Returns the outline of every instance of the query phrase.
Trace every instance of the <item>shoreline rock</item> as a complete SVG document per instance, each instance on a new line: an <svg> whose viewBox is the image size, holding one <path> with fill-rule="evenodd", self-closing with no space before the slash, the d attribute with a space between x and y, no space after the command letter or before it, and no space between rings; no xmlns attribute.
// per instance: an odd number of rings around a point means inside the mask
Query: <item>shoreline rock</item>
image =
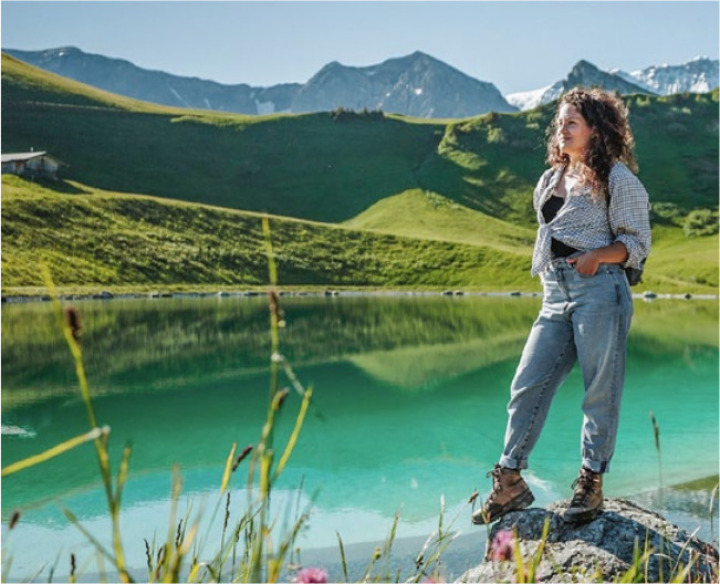
<svg viewBox="0 0 720 584"><path fill-rule="evenodd" d="M494 297L510 297L537 298L542 295L538 292L507 291L499 292L453 290L436 291L418 290L370 290L348 289L304 290L281 290L277 291L280 296L303 296L318 297L329 296L368 297L401 296ZM103 290L104 291L70 294L60 294L59 299L65 301L93 300L163 298L199 298L254 297L264 295L266 291L252 290L229 291L225 290L213 291L160 291L119 293ZM679 294L633 293L632 298L648 302L666 299L701 300L719 300L720 295L712 294ZM52 300L48 294L2 294L2 303L46 302Z"/></svg>
<svg viewBox="0 0 720 584"><path fill-rule="evenodd" d="M488 539L485 560L480 564L464 573L456 582L460 583L483 582L513 582L517 580L517 565L515 561L493 561L490 555L492 542L499 532L510 531L517 535L524 565L529 565L540 546L546 519L550 522L548 534L536 572L535 582L604 582L618 579L632 568L637 557L647 554L640 565L642 582L666 582L685 566L692 566L683 581L702 582L717 582L720 574L718 549L668 521L657 513L624 499L605 499L605 510L594 521L581 525L565 524L561 515L569 504L568 500L551 504L547 509L533 508L508 514L492 526Z"/></svg>

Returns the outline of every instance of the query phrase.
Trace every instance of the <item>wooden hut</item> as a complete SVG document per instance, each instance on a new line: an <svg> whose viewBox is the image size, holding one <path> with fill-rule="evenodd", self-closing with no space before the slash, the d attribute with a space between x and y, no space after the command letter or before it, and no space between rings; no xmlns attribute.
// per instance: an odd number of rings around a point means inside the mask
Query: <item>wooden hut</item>
<svg viewBox="0 0 720 584"><path fill-rule="evenodd" d="M21 153L10 153L1 155L2 167L2 173L10 173L29 178L44 178L57 179L59 168L67 165L55 157L44 151Z"/></svg>

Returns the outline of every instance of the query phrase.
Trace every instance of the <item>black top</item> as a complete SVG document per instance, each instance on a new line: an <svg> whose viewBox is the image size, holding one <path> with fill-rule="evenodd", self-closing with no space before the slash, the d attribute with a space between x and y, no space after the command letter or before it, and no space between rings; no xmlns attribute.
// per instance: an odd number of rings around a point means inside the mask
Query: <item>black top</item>
<svg viewBox="0 0 720 584"><path fill-rule="evenodd" d="M543 204L542 213L546 223L552 221L564 204L566 199L553 195ZM558 240L551 238L551 249L554 257L567 257L579 251L579 250L569 246Z"/></svg>

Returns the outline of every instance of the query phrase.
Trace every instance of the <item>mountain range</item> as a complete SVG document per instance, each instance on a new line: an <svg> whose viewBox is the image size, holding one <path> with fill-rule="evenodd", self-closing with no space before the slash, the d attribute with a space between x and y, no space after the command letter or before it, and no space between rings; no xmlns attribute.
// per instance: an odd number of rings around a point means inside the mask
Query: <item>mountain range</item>
<svg viewBox="0 0 720 584"><path fill-rule="evenodd" d="M705 58L696 58L682 65L673 66L667 65L649 67L645 69L627 73L618 69L603 71L583 59L574 66L567 78L545 87L530 91L510 94L505 97L509 102L523 110L527 110L552 101L560 97L564 92L577 85L590 86L596 85L609 90L616 90L622 94L643 93L658 95L669 95L686 92L701 93L710 91L719 85L719 61Z"/></svg>
<svg viewBox="0 0 720 584"><path fill-rule="evenodd" d="M110 92L163 105L249 114L304 113L333 110L339 107L357 110L370 109L428 118L467 117L492 111L513 113L517 108L508 103L494 85L473 78L424 53L420 52L367 67L349 67L336 62L329 63L304 84L293 83L264 87L253 87L247 84L227 85L197 78L181 77L162 72L142 69L127 61L83 52L73 46L41 51L21 51L9 49L3 51L29 64Z"/></svg>
<svg viewBox="0 0 720 584"><path fill-rule="evenodd" d="M503 96L494 84L473 78L439 60L419 51L407 56L389 59L380 64L364 67L350 67L334 61L326 65L304 84L290 83L258 88L247 84L223 84L194 77L184 77L141 68L128 61L85 52L73 46L37 51L2 49L6 53L32 65L110 92L162 105L260 115L284 112L303 113L334 110L338 108L378 110L423 118L463 118L490 112L511 112L530 109L557 99L564 91L576 85L599 86L625 94L644 93L665 95L687 91L706 92L718 86L718 60L696 59L683 65L652 67L629 74L618 70L603 71L583 59L573 67L567 78L540 89Z"/></svg>

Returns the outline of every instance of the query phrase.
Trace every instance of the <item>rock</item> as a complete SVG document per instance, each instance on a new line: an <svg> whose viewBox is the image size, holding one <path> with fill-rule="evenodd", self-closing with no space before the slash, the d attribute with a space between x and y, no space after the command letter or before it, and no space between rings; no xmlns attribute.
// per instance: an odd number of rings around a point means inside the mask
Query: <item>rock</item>
<svg viewBox="0 0 720 584"><path fill-rule="evenodd" d="M703 582L718 582L718 550L665 520L661 515L623 499L606 499L604 511L594 521L581 525L566 524L561 517L570 501L555 502L545 509L535 508L509 513L490 528L485 562L465 572L457 582L518 582L516 561L493 561L490 556L491 544L497 534L504 530L514 531L517 535L524 565L528 568L539 548L546 520L550 521L547 539L535 573L535 582L603 582L618 579L632 568L636 557L646 555L640 566L639 581L648 582L668 582L685 566L692 565L690 572L682 581Z"/></svg>

